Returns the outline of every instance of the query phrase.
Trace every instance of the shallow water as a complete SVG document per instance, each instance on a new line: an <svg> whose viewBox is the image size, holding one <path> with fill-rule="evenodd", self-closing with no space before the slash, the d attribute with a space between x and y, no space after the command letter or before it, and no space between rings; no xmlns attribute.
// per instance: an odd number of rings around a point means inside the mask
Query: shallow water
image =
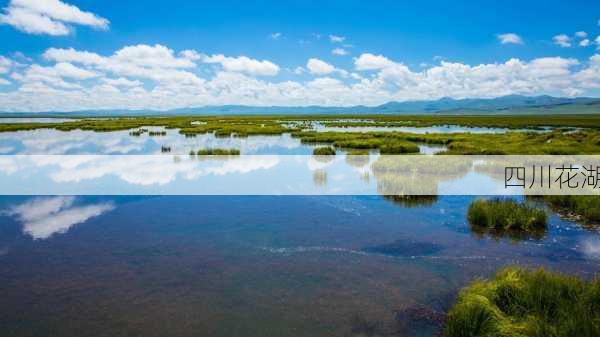
<svg viewBox="0 0 600 337"><path fill-rule="evenodd" d="M294 139L288 134L272 136L253 136L245 138L235 137L217 137L213 134L200 134L195 137L185 137L176 130L157 127L146 127L145 129L156 131L166 131L166 136L151 136L146 133L139 136L131 136L129 130L110 132L101 132L74 130L65 132L52 129L41 129L37 130L0 133L0 154L143 154L158 154L162 152L162 146L169 147L172 154L187 154L191 151L209 148L231 148L240 149L242 154L311 154L313 147L301 144L299 139Z"/></svg>
<svg viewBox="0 0 600 337"><path fill-rule="evenodd" d="M440 133L473 133L480 134L491 133L498 134L510 132L548 132L552 130L551 128L539 130L531 129L516 129L502 128L480 127L472 127L456 125L429 126L427 127L415 127L401 126L397 127L375 126L343 127L336 127L322 126L316 125L313 130L320 132L386 132L403 132L419 134Z"/></svg>
<svg viewBox="0 0 600 337"><path fill-rule="evenodd" d="M21 336L165 336L232 336L266 336L360 335L372 328L385 335L434 336L435 324L415 316L414 312L443 312L450 305L458 290L476 276L488 276L501 266L509 264L540 266L577 274L587 278L600 271L598 234L553 216L547 234L539 241L515 241L476 236L465 222L466 209L472 197L443 197L410 204L376 197L52 197L36 198L0 197L0 283L0 324L9 334Z"/></svg>
<svg viewBox="0 0 600 337"><path fill-rule="evenodd" d="M267 154L288 155L303 155L312 154L313 148L322 145L302 144L298 138L292 138L290 134L241 137L230 136L224 137L218 137L211 133L207 134L199 134L194 137L187 137L181 134L176 130L157 127L144 127L149 130L166 132L166 136L151 136L146 133L139 136L130 136L130 130L107 132L100 132L76 130L68 131L60 131L52 129L43 129L0 133L0 155L43 154L69 155L82 154L120 154L124 155L145 154L161 154L163 147L169 147L169 154L184 154L201 149L214 148L239 149L242 154L255 155ZM446 150L443 146L421 144L419 148L423 154L433 154Z"/></svg>
<svg viewBox="0 0 600 337"><path fill-rule="evenodd" d="M396 198L377 196L63 196L30 197L0 196L0 326L4 334L14 336L235 336L436 336L439 319L454 301L459 289L477 277L487 277L503 265L541 266L590 278L600 273L600 238L597 229L583 229L579 224L551 215L549 228L540 239L495 237L472 231L465 218L468 206L475 197L455 196ZM32 194L59 186L75 186L74 195L100 187L127 194L123 186L149 187L146 193L194 189L194 182L207 189L208 183L197 176L199 160L187 157L187 152L201 148L239 148L243 154L311 154L313 148L288 135L220 138L210 134L187 138L170 129L165 136L130 136L128 131L101 133L82 131L35 130L0 134L0 154L159 154L163 146L171 147L171 155L154 156L165 166L137 165L135 161L120 165L114 155L105 163L75 156L51 159L31 155L31 165L14 165L12 156L0 156L3 191L25 187ZM365 168L365 161L352 162L342 155L326 162L310 159L299 172L284 164L294 156L273 163L272 158L237 158L229 161L209 163L218 189L228 183L233 186L251 186L265 180L313 187L321 194L345 175L355 177L359 187L378 194L377 178ZM483 186L489 182L473 173L440 182L440 188L463 192L465 184ZM420 145L423 153L439 152L443 147ZM186 155L178 162L176 153Z"/></svg>

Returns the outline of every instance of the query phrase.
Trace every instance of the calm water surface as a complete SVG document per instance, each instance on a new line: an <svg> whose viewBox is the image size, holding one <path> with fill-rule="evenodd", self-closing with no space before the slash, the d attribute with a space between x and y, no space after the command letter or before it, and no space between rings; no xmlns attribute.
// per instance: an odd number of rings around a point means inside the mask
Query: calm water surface
<svg viewBox="0 0 600 337"><path fill-rule="evenodd" d="M600 273L600 237L596 229L552 216L548 230L533 238L508 238L473 232L464 217L473 197L430 197L395 199L378 196L203 196L110 197L104 196L19 197L1 196L0 207L0 325L3 336L409 336L436 336L438 325L460 289L476 277L487 277L503 265L541 266L590 278ZM35 130L0 134L0 154L159 154L163 145L180 154L201 148L239 148L243 154L310 154L313 149L288 135L220 138L210 134L187 138L170 129L165 136L130 136L128 131L101 133L82 131ZM435 153L443 148L422 145L423 153ZM323 184L323 178L315 174L312 183Z"/></svg>
<svg viewBox="0 0 600 337"><path fill-rule="evenodd" d="M0 325L7 336L360 336L366 335L435 336L436 324L424 317L436 317L449 307L460 288L477 276L488 276L502 265L543 266L589 278L600 271L600 242L597 232L553 216L548 230L539 240L498 238L472 233L464 218L471 197L447 197L393 201L380 197L1 197L0 202L0 284Z"/></svg>

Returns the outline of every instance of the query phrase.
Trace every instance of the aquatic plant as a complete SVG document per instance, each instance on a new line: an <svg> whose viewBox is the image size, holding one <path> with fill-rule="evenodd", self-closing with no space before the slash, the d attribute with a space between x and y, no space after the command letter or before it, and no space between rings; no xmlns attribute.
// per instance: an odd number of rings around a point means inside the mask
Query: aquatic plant
<svg viewBox="0 0 600 337"><path fill-rule="evenodd" d="M524 203L520 203L511 199L504 199L497 198L489 200L481 199L472 202L469 208L467 216L468 220L472 227L487 229L501 234L504 232L517 232L521 231L528 232L537 232L546 228L547 216L543 210L532 207Z"/></svg>
<svg viewBox="0 0 600 337"><path fill-rule="evenodd" d="M336 155L336 152L334 148L330 147L318 147L313 150L313 155Z"/></svg>
<svg viewBox="0 0 600 337"><path fill-rule="evenodd" d="M238 149L228 149L214 148L211 148L207 149L201 149L196 152L197 156L206 155L240 155L240 150Z"/></svg>
<svg viewBox="0 0 600 337"><path fill-rule="evenodd" d="M427 207L432 205L436 203L438 199L437 195L384 195L383 198L397 205L408 208L421 207Z"/></svg>
<svg viewBox="0 0 600 337"><path fill-rule="evenodd" d="M447 315L443 330L444 337L591 337L600 336L600 277L588 282L574 277L546 271L542 269L531 270L515 267L509 267L499 271L492 280L477 280L461 291L457 302Z"/></svg>
<svg viewBox="0 0 600 337"><path fill-rule="evenodd" d="M167 146L161 146L161 151L162 153L166 153L171 152L171 147Z"/></svg>
<svg viewBox="0 0 600 337"><path fill-rule="evenodd" d="M600 223L600 196L584 195L555 195L551 196L544 196L543 199L552 208L558 212L567 216L596 224Z"/></svg>

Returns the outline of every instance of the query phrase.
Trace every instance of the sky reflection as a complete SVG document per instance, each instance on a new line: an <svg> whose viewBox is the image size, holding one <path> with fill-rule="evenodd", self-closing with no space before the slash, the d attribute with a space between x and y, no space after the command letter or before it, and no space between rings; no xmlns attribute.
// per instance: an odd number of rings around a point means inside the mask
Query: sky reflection
<svg viewBox="0 0 600 337"><path fill-rule="evenodd" d="M10 208L3 213L5 213L16 218L22 225L22 231L36 240L41 239L46 239L55 234L64 233L74 226L83 223L91 218L99 216L115 208L111 202L83 205L75 205L76 198L72 196L58 196L56 197L37 197Z"/></svg>

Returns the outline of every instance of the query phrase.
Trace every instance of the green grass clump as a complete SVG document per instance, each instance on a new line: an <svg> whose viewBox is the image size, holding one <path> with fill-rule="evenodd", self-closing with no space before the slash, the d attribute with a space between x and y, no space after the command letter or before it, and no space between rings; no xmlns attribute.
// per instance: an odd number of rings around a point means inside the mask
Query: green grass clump
<svg viewBox="0 0 600 337"><path fill-rule="evenodd" d="M499 271L492 280L478 280L462 290L456 303L449 313L444 326L444 337L593 337L600 336L600 278L587 282L575 277L544 271L543 269L531 270L515 267L509 267Z"/></svg>
<svg viewBox="0 0 600 337"><path fill-rule="evenodd" d="M476 233L481 234L488 233L495 237L501 237L506 235L515 238L524 238L530 235L536 238L540 238L545 232L547 221L547 215L543 210L532 207L524 203L520 203L510 199L501 199L486 200L481 199L473 202L469 207L467 217L472 229Z"/></svg>
<svg viewBox="0 0 600 337"><path fill-rule="evenodd" d="M336 155L336 152L334 148L330 147L318 147L313 150L313 155Z"/></svg>
<svg viewBox="0 0 600 337"><path fill-rule="evenodd" d="M196 152L196 155L200 156L205 155L240 155L240 150L238 149L229 149L214 148L210 149L201 149Z"/></svg>
<svg viewBox="0 0 600 337"><path fill-rule="evenodd" d="M564 213L569 216L580 217L582 220L594 223L600 223L600 196L569 195L557 195L553 196L544 196L543 199L552 208L556 210L560 213Z"/></svg>

